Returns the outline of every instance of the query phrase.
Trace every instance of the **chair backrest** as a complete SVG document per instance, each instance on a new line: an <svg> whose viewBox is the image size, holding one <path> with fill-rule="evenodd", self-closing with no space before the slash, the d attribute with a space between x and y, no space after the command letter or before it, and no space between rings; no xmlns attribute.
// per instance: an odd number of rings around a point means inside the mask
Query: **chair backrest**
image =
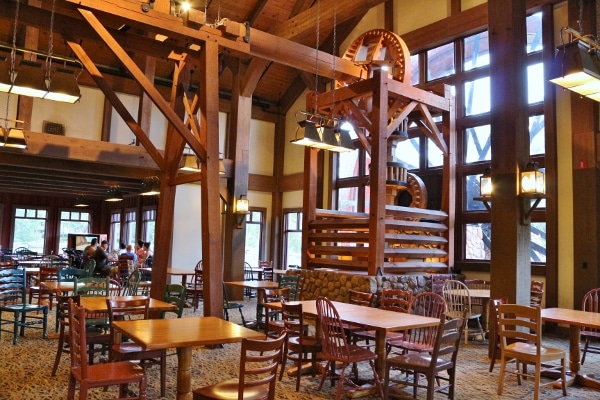
<svg viewBox="0 0 600 400"><path fill-rule="evenodd" d="M119 278L120 282L124 286L130 273L133 269L133 262L134 258L133 255L121 254L118 258L117 262Z"/></svg>
<svg viewBox="0 0 600 400"><path fill-rule="evenodd" d="M281 301L282 319L284 325L284 329L288 336L289 337L299 337L299 343L302 344L302 339L305 333L304 326L303 314L302 309L302 303L287 303L285 300Z"/></svg>
<svg viewBox="0 0 600 400"><path fill-rule="evenodd" d="M544 282L542 281L533 280L531 281L530 298L530 306L536 306L541 307L544 290L543 288L544 286Z"/></svg>
<svg viewBox="0 0 600 400"><path fill-rule="evenodd" d="M531 344L536 347L536 354L539 355L541 351L541 344L542 340L541 333L541 325L542 321L541 316L541 308L517 304L498 304L499 326L499 332L501 349L503 349L512 342L517 341L523 341Z"/></svg>
<svg viewBox="0 0 600 400"><path fill-rule="evenodd" d="M201 260L199 261L198 261L195 267L195 271L202 271L203 269L203 261Z"/></svg>
<svg viewBox="0 0 600 400"><path fill-rule="evenodd" d="M83 268L86 272L86 276L89 277L93 277L96 265L96 261L92 258L88 258L83 264Z"/></svg>
<svg viewBox="0 0 600 400"><path fill-rule="evenodd" d="M129 275L126 281L123 285L121 295L126 296L133 296L137 294L138 289L141 278L141 270L134 269Z"/></svg>
<svg viewBox="0 0 600 400"><path fill-rule="evenodd" d="M87 360L88 356L87 352L86 331L86 312L84 307L81 307L71 299L68 300L69 310L69 334L71 362L71 371L76 370L83 380L88 378L88 369Z"/></svg>
<svg viewBox="0 0 600 400"><path fill-rule="evenodd" d="M321 326L320 335L321 333L322 350L324 354L339 360L345 360L350 359L348 343L344 330L344 325L340 319L338 311L330 300L325 297L319 296L316 301L317 314Z"/></svg>
<svg viewBox="0 0 600 400"><path fill-rule="evenodd" d="M108 297L110 292L110 280L108 277L102 278L89 277L79 278L76 277L74 281L74 294L78 294L82 296L101 296Z"/></svg>
<svg viewBox="0 0 600 400"><path fill-rule="evenodd" d="M121 294L122 288L120 281L109 277L109 296L114 297L118 296Z"/></svg>
<svg viewBox="0 0 600 400"><path fill-rule="evenodd" d="M262 280L265 281L273 281L274 274L273 269L272 267L264 267L262 270Z"/></svg>
<svg viewBox="0 0 600 400"><path fill-rule="evenodd" d="M58 269L54 267L45 267L41 266L39 269L38 278L38 282L58 281Z"/></svg>
<svg viewBox="0 0 600 400"><path fill-rule="evenodd" d="M126 299L107 298L106 300L108 311L109 320L112 324L113 321L125 319L127 317L137 316L141 319L149 319L149 297L138 297L140 298Z"/></svg>
<svg viewBox="0 0 600 400"><path fill-rule="evenodd" d="M265 302L275 302L283 300L286 301L291 301L290 294L291 291L289 287L283 288L270 288L264 289Z"/></svg>
<svg viewBox="0 0 600 400"><path fill-rule="evenodd" d="M58 271L58 281L61 282L74 282L76 278L82 278L87 276L87 272L83 269L73 268L63 268Z"/></svg>
<svg viewBox="0 0 600 400"><path fill-rule="evenodd" d="M410 308L410 304L412 300L413 295L413 291L407 291L400 289L382 288L381 292L380 303L380 309L388 310L397 312L408 313Z"/></svg>
<svg viewBox="0 0 600 400"><path fill-rule="evenodd" d="M15 262L13 261L15 260L9 259L11 260L6 260L0 261L0 269L14 269Z"/></svg>
<svg viewBox="0 0 600 400"><path fill-rule="evenodd" d="M244 262L244 280L250 281L254 280L253 272L251 266L248 262Z"/></svg>
<svg viewBox="0 0 600 400"><path fill-rule="evenodd" d="M426 316L443 320L445 317L446 306L443 297L438 294L431 292L422 292L413 297L410 307L410 313L412 314ZM405 341L410 343L417 344L421 347L425 348L429 348L434 346L438 327L434 326L432 327L424 327L412 329L405 332Z"/></svg>
<svg viewBox="0 0 600 400"><path fill-rule="evenodd" d="M4 269L0 271L0 305L21 303L22 304L26 304L26 274L24 269Z"/></svg>
<svg viewBox="0 0 600 400"><path fill-rule="evenodd" d="M185 308L186 293L186 289L183 285L179 284L167 284L165 287L164 301L177 306L177 310L175 312L178 318L182 317L184 306ZM168 311L162 312L163 319Z"/></svg>
<svg viewBox="0 0 600 400"><path fill-rule="evenodd" d="M229 308L229 301L227 292L225 283L223 282L222 281L223 296L223 300L224 306L225 308Z"/></svg>
<svg viewBox="0 0 600 400"><path fill-rule="evenodd" d="M351 289L348 290L349 296L349 304L359 305L367 307L372 307L374 303L375 298L375 294L370 292L363 292Z"/></svg>
<svg viewBox="0 0 600 400"><path fill-rule="evenodd" d="M200 269L196 269L189 285L187 285L195 290L198 290L203 288L203 271Z"/></svg>
<svg viewBox="0 0 600 400"><path fill-rule="evenodd" d="M600 312L600 288L594 288L587 292L584 296L582 300L582 311L594 312L596 313ZM582 327L582 331L595 332L599 332L600 330L586 327Z"/></svg>
<svg viewBox="0 0 600 400"><path fill-rule="evenodd" d="M277 370L282 358L282 352L286 335L284 334L273 340L254 340L246 338L242 340L238 390L238 400L244 399L244 390L249 389L255 391L260 388L267 394L269 400L275 400L275 391Z"/></svg>
<svg viewBox="0 0 600 400"><path fill-rule="evenodd" d="M490 289L490 282L486 280L478 279L468 279L464 280L464 284L470 289Z"/></svg>
<svg viewBox="0 0 600 400"><path fill-rule="evenodd" d="M278 285L279 288L290 287L290 293L289 297L290 301L299 300L299 275L280 275Z"/></svg>
<svg viewBox="0 0 600 400"><path fill-rule="evenodd" d="M57 293L56 298L57 304L56 308L57 316L57 323L59 323L62 329L69 325L69 300L71 300L78 305L80 304L80 295L65 295L61 293Z"/></svg>
<svg viewBox="0 0 600 400"><path fill-rule="evenodd" d="M444 282L442 290L443 295L447 308L446 313L449 318L460 318L465 310L469 313L471 312L471 300L469 290L467 286L463 282L455 280L448 280Z"/></svg>
<svg viewBox="0 0 600 400"><path fill-rule="evenodd" d="M443 317L437 328L436 336L431 357L426 357L431 360L432 375L434 375L433 370L438 362L442 359L449 361L454 365L456 365L456 361L463 331L466 324L466 319L460 318L446 319Z"/></svg>

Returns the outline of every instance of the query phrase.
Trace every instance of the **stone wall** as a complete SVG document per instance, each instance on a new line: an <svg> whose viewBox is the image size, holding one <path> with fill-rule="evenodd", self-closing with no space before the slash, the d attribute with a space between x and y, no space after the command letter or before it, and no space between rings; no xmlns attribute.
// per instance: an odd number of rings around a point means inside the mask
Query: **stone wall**
<svg viewBox="0 0 600 400"><path fill-rule="evenodd" d="M412 291L414 295L427 291L433 291L440 294L443 282L448 279L460 279L460 276L451 274L390 275L367 276L326 270L287 270L287 274L300 275L300 300L313 300L320 296L324 296L334 301L349 302L349 290L352 289L364 292L380 293L382 287L389 288L397 288ZM375 306L379 306L377 300Z"/></svg>

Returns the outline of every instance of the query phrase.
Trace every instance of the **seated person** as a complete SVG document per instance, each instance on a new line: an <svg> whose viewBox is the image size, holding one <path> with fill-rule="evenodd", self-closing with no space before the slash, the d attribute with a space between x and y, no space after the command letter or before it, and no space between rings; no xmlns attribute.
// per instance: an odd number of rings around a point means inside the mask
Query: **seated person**
<svg viewBox="0 0 600 400"><path fill-rule="evenodd" d="M130 243L126 246L126 250L122 255L133 257L133 264L134 266L137 262L138 257L136 253L133 251L133 247Z"/></svg>
<svg viewBox="0 0 600 400"><path fill-rule="evenodd" d="M111 272L111 268L108 261L108 256L106 252L108 248L108 242L104 239L94 253L93 258L95 259L96 263L95 269L95 273L103 277L109 276Z"/></svg>

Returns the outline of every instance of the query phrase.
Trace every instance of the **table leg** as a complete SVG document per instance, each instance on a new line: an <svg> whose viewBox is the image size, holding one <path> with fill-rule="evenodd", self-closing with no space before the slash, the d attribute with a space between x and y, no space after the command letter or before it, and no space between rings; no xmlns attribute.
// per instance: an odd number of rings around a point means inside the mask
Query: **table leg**
<svg viewBox="0 0 600 400"><path fill-rule="evenodd" d="M376 369L378 374L381 380L385 376L386 358L386 330L376 329L375 346L375 353L377 354L377 358L375 362Z"/></svg>
<svg viewBox="0 0 600 400"><path fill-rule="evenodd" d="M192 399L191 378L192 349L192 347L178 347L177 350L178 361L177 380L177 400L188 400Z"/></svg>

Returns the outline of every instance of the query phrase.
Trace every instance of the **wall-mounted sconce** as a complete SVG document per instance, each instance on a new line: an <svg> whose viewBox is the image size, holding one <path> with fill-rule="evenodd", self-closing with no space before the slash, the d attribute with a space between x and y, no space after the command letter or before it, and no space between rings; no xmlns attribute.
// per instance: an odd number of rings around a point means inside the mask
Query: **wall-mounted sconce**
<svg viewBox="0 0 600 400"><path fill-rule="evenodd" d="M108 190L107 195L105 199L105 201L112 202L122 201L123 199L123 195L122 191L119 186L113 186Z"/></svg>
<svg viewBox="0 0 600 400"><path fill-rule="evenodd" d="M145 196L157 195L160 194L160 179L156 176L148 177L144 179L141 186L140 195Z"/></svg>
<svg viewBox="0 0 600 400"><path fill-rule="evenodd" d="M243 228L243 224L246 218L246 215L249 214L249 202L245 195L240 195L240 199L236 199L234 211L237 219L237 223L236 227L239 229Z"/></svg>
<svg viewBox="0 0 600 400"><path fill-rule="evenodd" d="M522 202L522 207L521 222L524 226L530 224L531 215L535 209L545 197L545 174L539 170L539 166L537 162L529 162L524 170L520 173L520 183L519 196Z"/></svg>
<svg viewBox="0 0 600 400"><path fill-rule="evenodd" d="M479 185L480 196L474 198L474 200L481 201L489 212L491 209L491 196L492 192L491 169L489 166L480 177L480 187Z"/></svg>
<svg viewBox="0 0 600 400"><path fill-rule="evenodd" d="M89 202L86 196L84 195L80 195L75 198L74 205L76 207L87 207L89 206Z"/></svg>

